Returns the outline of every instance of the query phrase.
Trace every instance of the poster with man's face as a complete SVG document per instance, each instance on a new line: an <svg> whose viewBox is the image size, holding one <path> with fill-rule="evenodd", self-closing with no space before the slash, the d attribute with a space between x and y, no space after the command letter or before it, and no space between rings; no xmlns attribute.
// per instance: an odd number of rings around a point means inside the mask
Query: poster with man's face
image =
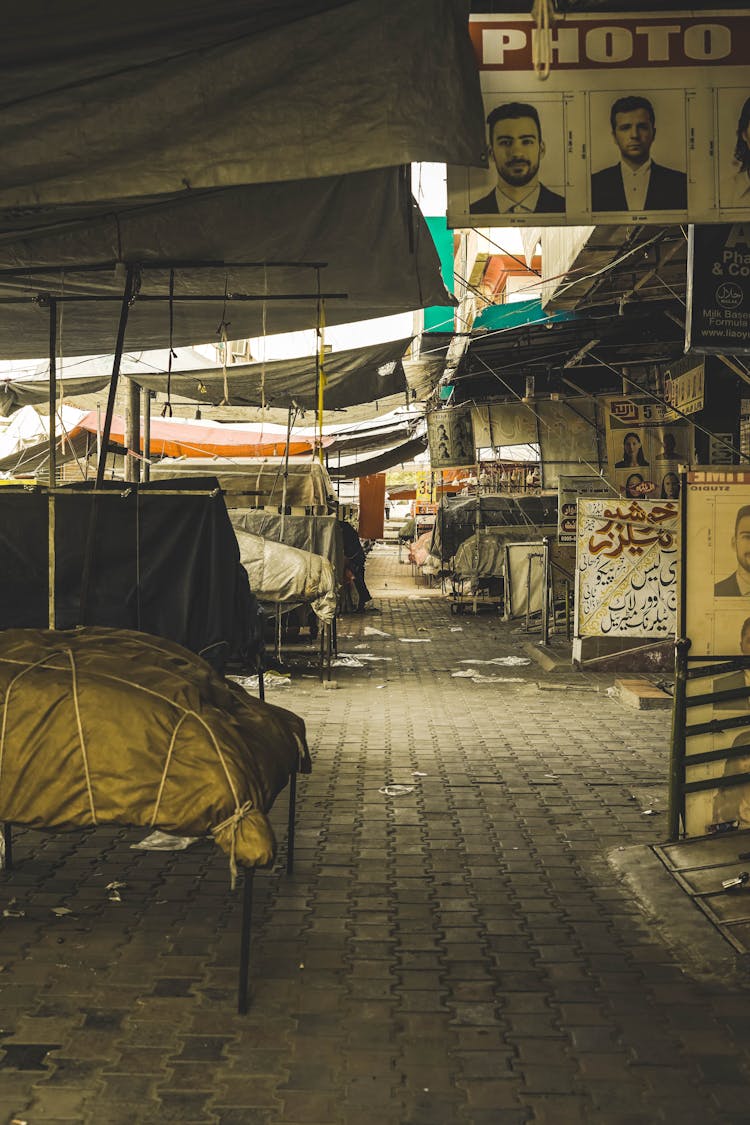
<svg viewBox="0 0 750 1125"><path fill-rule="evenodd" d="M502 86L485 90L483 94L487 132L488 171L475 168L465 169L463 207L471 217L471 222L482 226L484 218L504 215L510 225L530 215L563 215L566 209L565 190L564 108L561 96L546 96L534 89L509 96Z"/></svg>
<svg viewBox="0 0 750 1125"><path fill-rule="evenodd" d="M706 11L609 13L557 13L549 44L532 16L507 13L471 14L469 32L477 61L489 133L486 142L491 157L487 173L448 165L448 225L454 227L587 225L598 221L679 222L702 223L750 220L750 192L742 197L748 178L731 179L743 164L733 162L738 130L745 133L742 111L748 90L747 49L750 14L717 10L715 5ZM549 66L545 74L544 45L550 46Z"/></svg>
<svg viewBox="0 0 750 1125"><path fill-rule="evenodd" d="M686 594L682 610L681 634L690 639L690 657L750 657L750 472L735 466L727 469L697 468L687 474L686 515L686 540L691 546L684 558ZM686 739L685 780L707 786L685 794L685 823L687 835L701 835L716 830L716 826L736 822L739 827L750 828L750 780L742 781L742 774L750 771L750 697L743 694L750 689L750 672L739 664L719 674L688 680L688 696L712 695L710 702L688 708L689 727L698 727L699 733ZM730 721L731 725L721 730L715 724ZM723 784L710 785L714 779Z"/></svg>
<svg viewBox="0 0 750 1125"><path fill-rule="evenodd" d="M648 89L632 93L613 90L592 93L589 98L591 163L591 209L595 212L625 213L680 212L687 208L686 141L686 111L684 89L654 91Z"/></svg>

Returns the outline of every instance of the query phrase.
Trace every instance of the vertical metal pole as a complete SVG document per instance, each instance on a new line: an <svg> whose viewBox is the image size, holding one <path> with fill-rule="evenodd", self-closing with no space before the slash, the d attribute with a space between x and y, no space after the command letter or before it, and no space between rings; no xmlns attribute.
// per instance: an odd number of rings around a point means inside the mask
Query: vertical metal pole
<svg viewBox="0 0 750 1125"><path fill-rule="evenodd" d="M140 387L133 379L127 378L127 393L125 417L125 445L126 449L125 468L125 479L129 482L138 482L140 478Z"/></svg>
<svg viewBox="0 0 750 1125"><path fill-rule="evenodd" d="M151 405L154 392L150 390L146 389L143 395L143 459L142 478L144 482L148 482L150 478L151 438Z"/></svg>
<svg viewBox="0 0 750 1125"><path fill-rule="evenodd" d="M687 559L686 544L688 535L687 522L687 473L680 473L680 553L678 620L678 638L675 644L675 678L673 702L669 773L668 837L671 842L679 839L681 818L684 826L684 806L683 789L686 749L686 711L688 656L691 640L685 636L687 608L686 601L687 576L686 567Z"/></svg>
<svg viewBox="0 0 750 1125"><path fill-rule="evenodd" d="M129 310L134 296L137 267L132 264L128 264L125 285L121 305L120 316L104 423L101 440L101 447L98 462L83 558L79 612L79 625L86 625L89 591L96 536L97 506L96 492L100 489L103 483L115 401Z"/></svg>
<svg viewBox="0 0 750 1125"><path fill-rule="evenodd" d="M248 1012L248 986L251 932L253 884L255 868L249 868L245 870L243 881L243 891L241 935L238 992L238 1013L242 1015Z"/></svg>
<svg viewBox="0 0 750 1125"><path fill-rule="evenodd" d="M550 587L549 542L549 537L543 537L543 550L542 563L543 569L542 588L541 627L542 634L541 643L546 646L549 646L549 604L551 592Z"/></svg>
<svg viewBox="0 0 750 1125"><path fill-rule="evenodd" d="M55 604L56 600L56 561L55 532L56 514L54 490L56 481L56 361L57 339L57 301L51 297L49 304L50 313L49 332L49 373L48 418L49 431L48 440L48 615L48 629L54 630L56 622Z"/></svg>
<svg viewBox="0 0 750 1125"><path fill-rule="evenodd" d="M294 858L295 832L296 814L296 795L297 773L296 767L290 774L289 810L288 815L288 826L287 859L286 870L288 875L293 874Z"/></svg>
<svg viewBox="0 0 750 1125"><path fill-rule="evenodd" d="M685 755L685 746L687 678L688 663L687 654L692 642L687 638L680 638L675 645L675 678L673 702L669 776L668 840L677 841L680 835L680 821L684 818L683 801L683 779Z"/></svg>
<svg viewBox="0 0 750 1125"><path fill-rule="evenodd" d="M129 311L134 292L136 272L136 266L130 263L127 267L126 279L121 308L113 364L102 436L102 444L95 485L95 489L99 489L103 482L113 414L124 344L125 334Z"/></svg>

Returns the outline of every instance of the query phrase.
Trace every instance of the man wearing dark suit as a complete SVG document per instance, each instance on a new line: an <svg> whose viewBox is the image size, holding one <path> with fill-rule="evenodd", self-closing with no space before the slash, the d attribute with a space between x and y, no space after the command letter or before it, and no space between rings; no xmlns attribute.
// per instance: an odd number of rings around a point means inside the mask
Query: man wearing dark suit
<svg viewBox="0 0 750 1125"><path fill-rule="evenodd" d="M724 674L713 680L713 693L750 687L750 668ZM714 708L720 710L743 711L750 710L750 695L740 699L714 701ZM742 623L740 635L740 654L745 657L750 657L750 618L746 618Z"/></svg>
<svg viewBox="0 0 750 1125"><path fill-rule="evenodd" d="M643 211L662 210L678 211L687 209L687 178L685 173L660 165L651 159L650 152L656 134L654 110L649 100L639 96L627 96L614 101L610 111L612 135L620 153L619 163L594 173L591 178L592 211Z"/></svg>
<svg viewBox="0 0 750 1125"><path fill-rule="evenodd" d="M490 157L495 166L498 178L496 187L486 195L470 203L470 214L539 213L564 213L566 200L540 183L538 177L540 162L545 150L538 113L535 107L525 103L513 102L493 108L487 119Z"/></svg>
<svg viewBox="0 0 750 1125"><path fill-rule="evenodd" d="M738 510L735 521L735 529L732 541L732 546L735 551L737 559L737 568L734 573L716 583L714 589L714 596L720 597L725 596L738 597L750 595L750 505L745 505Z"/></svg>

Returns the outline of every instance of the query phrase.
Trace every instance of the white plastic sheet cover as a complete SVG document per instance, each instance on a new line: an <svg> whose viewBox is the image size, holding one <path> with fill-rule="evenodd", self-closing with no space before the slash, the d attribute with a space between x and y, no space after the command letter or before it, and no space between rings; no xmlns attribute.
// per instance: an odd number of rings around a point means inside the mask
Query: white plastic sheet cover
<svg viewBox="0 0 750 1125"><path fill-rule="evenodd" d="M309 604L320 620L331 621L336 616L337 588L333 567L328 560L319 555L265 539L261 536L243 530L234 525L240 552L240 560L248 575L251 591L260 601L278 604Z"/></svg>
<svg viewBox="0 0 750 1125"><path fill-rule="evenodd" d="M4 11L0 74L2 181L0 208L34 207L138 197L210 187L311 178L421 161L482 164L485 146L478 72L468 33L468 4L463 0L357 0L347 3L270 3L266 0L157 0L134 0L115 14L108 4L30 0Z"/></svg>
<svg viewBox="0 0 750 1125"><path fill-rule="evenodd" d="M26 212L4 230L0 214L0 337L4 359L46 356L49 348L49 310L34 299L37 294L107 297L109 301L64 304L63 346L67 356L113 352L124 286L124 273L114 268L117 261L142 263L138 293L129 313L124 345L129 351L168 346L170 265L175 265L172 343L177 347L219 340L217 325L224 321L229 338L242 339L318 326L317 285L325 296L325 321L329 326L437 305L456 305L442 281L437 250L404 176L398 167L323 179L190 192L177 197L88 210L53 223L54 212L41 218ZM190 264L208 262L227 263L214 269ZM14 298L22 303L6 304L1 298ZM324 263L319 272L311 264Z"/></svg>

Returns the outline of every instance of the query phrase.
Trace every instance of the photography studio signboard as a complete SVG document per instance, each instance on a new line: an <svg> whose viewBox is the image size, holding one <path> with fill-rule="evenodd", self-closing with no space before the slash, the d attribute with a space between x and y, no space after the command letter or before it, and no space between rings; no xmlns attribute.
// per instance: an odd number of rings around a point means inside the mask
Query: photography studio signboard
<svg viewBox="0 0 750 1125"><path fill-rule="evenodd" d="M693 448L694 442L693 425L686 420L672 421L674 415L670 408L647 397L635 395L606 398L606 431L609 470L607 478L616 485L622 495L628 499L677 500L680 488L679 468L694 460Z"/></svg>
<svg viewBox="0 0 750 1125"><path fill-rule="evenodd" d="M577 507L577 535L575 596L576 636L581 637L610 637L638 638L659 642L675 636L677 621L679 527L679 507L676 501L627 501L615 499L579 499Z"/></svg>
<svg viewBox="0 0 750 1125"><path fill-rule="evenodd" d="M717 10L700 12L619 14L580 13L555 16L549 31L551 68L547 81L540 82L533 71L532 49L544 50L545 38L530 15L471 15L470 32L479 66L487 124L488 168L448 167L448 223L451 227L651 222L658 223L736 221L750 220L750 151L747 140L750 100L747 66L750 20L747 13Z"/></svg>
<svg viewBox="0 0 750 1125"><path fill-rule="evenodd" d="M746 223L690 226L688 234L688 276L686 330L686 348L698 353L744 355L750 354L750 220Z"/></svg>
<svg viewBox="0 0 750 1125"><path fill-rule="evenodd" d="M685 518L686 540L691 546L684 559L685 594L681 614L680 634L690 639L689 657L692 674L704 667L710 675L687 679L687 697L703 696L705 703L688 706L684 744L684 829L688 836L704 835L724 826L750 828L750 699L741 693L750 683L750 669L744 668L742 658L750 657L750 469L737 466L726 468L700 467L686 473Z"/></svg>

